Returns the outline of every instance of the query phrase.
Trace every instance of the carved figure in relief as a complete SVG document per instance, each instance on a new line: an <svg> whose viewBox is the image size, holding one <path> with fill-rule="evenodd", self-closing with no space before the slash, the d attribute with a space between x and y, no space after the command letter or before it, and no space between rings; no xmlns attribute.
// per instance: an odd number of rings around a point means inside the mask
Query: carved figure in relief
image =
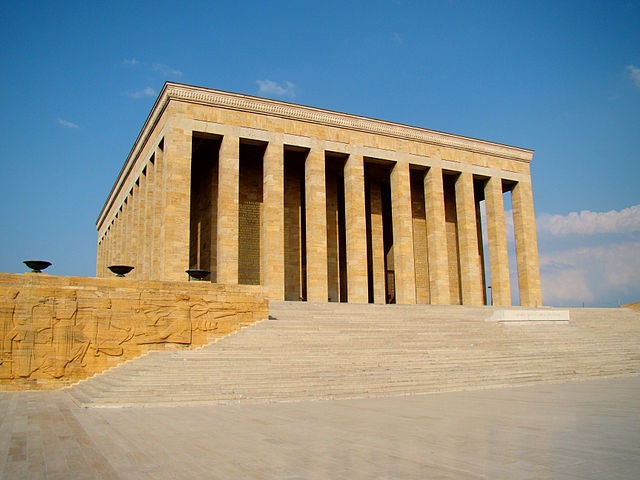
<svg viewBox="0 0 640 480"><path fill-rule="evenodd" d="M218 305L217 308L211 308L211 304L200 297L192 303L190 312L192 328L194 331L209 332L217 330L219 327L219 322L224 319L234 318L240 316L245 316L246 312L239 312L235 310L221 310Z"/></svg>
<svg viewBox="0 0 640 480"><path fill-rule="evenodd" d="M56 293L55 302L55 311L53 331L53 343L55 350L55 355L51 357L52 375L57 378L64 376L68 366L81 366L90 344L90 341L84 333L78 317L78 300L76 290L70 291L61 291Z"/></svg>
<svg viewBox="0 0 640 480"><path fill-rule="evenodd" d="M190 297L186 295L177 295L166 298L160 298L156 295L148 295L141 293L136 314L136 324L139 329L134 335L134 339L137 344L167 343L190 344L192 340L191 331L190 308Z"/></svg>
<svg viewBox="0 0 640 480"><path fill-rule="evenodd" d="M109 356L121 356L124 352L124 344L133 338L135 331L135 326L132 321L134 311L121 308L117 309L120 315L114 313L114 301L116 307L120 307L120 299L113 299L109 296L106 297L93 300L96 302L92 311L94 322L94 340L95 356L100 356L100 354L105 354Z"/></svg>
<svg viewBox="0 0 640 480"><path fill-rule="evenodd" d="M12 342L8 334L13 330L14 324L14 320L15 300L19 292L18 288L1 288L0 291L0 369L0 378L11 378L11 364Z"/></svg>
<svg viewBox="0 0 640 480"><path fill-rule="evenodd" d="M50 297L31 296L19 292L16 297L13 321L13 326L8 335L8 339L11 343L11 353L13 362L11 375L26 378L34 372L43 368L46 364L50 348L43 347L43 345L51 346L52 336L53 302Z"/></svg>

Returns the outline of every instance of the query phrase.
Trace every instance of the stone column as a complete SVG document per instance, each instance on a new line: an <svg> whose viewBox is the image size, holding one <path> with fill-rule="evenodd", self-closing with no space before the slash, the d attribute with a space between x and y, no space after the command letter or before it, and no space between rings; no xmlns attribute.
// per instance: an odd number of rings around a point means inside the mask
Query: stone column
<svg viewBox="0 0 640 480"><path fill-rule="evenodd" d="M273 300L284 300L285 286L284 266L285 262L284 249L284 152L282 143L269 142L266 148L263 160L263 207L261 231L262 236L261 249L261 284L268 289L268 299Z"/></svg>
<svg viewBox="0 0 640 480"><path fill-rule="evenodd" d="M169 281L185 281L187 277L185 271L189 265L190 200L192 135L192 131L168 125L164 139L164 157L163 162L164 196L161 214L162 231L162 244L160 253L162 260L162 266L161 279Z"/></svg>
<svg viewBox="0 0 640 480"><path fill-rule="evenodd" d="M114 264L123 264L124 262L123 258L124 232L125 216L124 211L125 207L123 201L123 206L119 208L118 214L115 225L116 239L116 247L114 252L114 256L113 260Z"/></svg>
<svg viewBox="0 0 640 480"><path fill-rule="evenodd" d="M381 185L377 180L372 178L369 183L370 211L371 245L372 268L373 290L373 299L375 304L386 304L386 294L385 279L386 275L385 268L383 226Z"/></svg>
<svg viewBox="0 0 640 480"><path fill-rule="evenodd" d="M96 277L97 277L101 276L102 264L102 260L104 249L104 241L100 241L100 238L98 241L97 254L95 270L96 272Z"/></svg>
<svg viewBox="0 0 640 480"><path fill-rule="evenodd" d="M477 224L473 180L472 174L467 172L461 172L455 183L456 209L461 279L462 299L462 305L480 305L484 304L483 285L481 270L481 260L478 247Z"/></svg>
<svg viewBox="0 0 640 480"><path fill-rule="evenodd" d="M123 264L130 265L133 263L132 252L132 240L131 236L132 230L132 191L130 188L123 206L122 215L122 235L121 261ZM133 275L129 276L133 278Z"/></svg>
<svg viewBox="0 0 640 480"><path fill-rule="evenodd" d="M225 135L221 143L219 154L218 187L217 216L217 283L226 284L238 284L238 221L239 199L239 137Z"/></svg>
<svg viewBox="0 0 640 480"><path fill-rule="evenodd" d="M393 241L395 280L396 304L416 304L415 267L414 262L411 196L410 172L408 163L396 163L390 175L391 197L393 222Z"/></svg>
<svg viewBox="0 0 640 480"><path fill-rule="evenodd" d="M132 194L130 199L129 208L131 210L130 221L130 265L134 266L131 277L135 279L140 279L140 264L138 255L140 242L139 241L140 229L139 231L140 209L140 192L139 183L135 182L132 188Z"/></svg>
<svg viewBox="0 0 640 480"><path fill-rule="evenodd" d="M111 260L113 256L114 240L113 224L110 221L110 225L107 229L106 238L107 243L106 244L106 248L104 258L104 264L103 269L100 276L108 276L108 269L107 267L111 265Z"/></svg>
<svg viewBox="0 0 640 480"><path fill-rule="evenodd" d="M115 260L115 254L117 247L117 236L116 221L115 217L111 225L110 240L110 244L109 253L107 261L107 269L105 272L105 276L110 276L111 272L108 270L108 266L113 265Z"/></svg>
<svg viewBox="0 0 640 480"><path fill-rule="evenodd" d="M147 247L147 239L145 233L147 218L147 193L146 170L144 168L139 177L139 199L138 206L139 214L138 227L139 231L138 235L137 262L138 276L137 278L142 279L146 278L147 265L145 262L145 251Z"/></svg>
<svg viewBox="0 0 640 480"><path fill-rule="evenodd" d="M441 167L430 167L424 178L425 204L427 231L427 245L429 272L429 283L431 304L445 305L450 303L449 267L446 230L446 223L442 171Z"/></svg>
<svg viewBox="0 0 640 480"><path fill-rule="evenodd" d="M151 264L152 264L151 279L158 280L163 279L162 269L163 257L163 236L164 226L162 216L164 209L164 143L157 146L154 161L154 188L153 197L154 209L153 232L153 244Z"/></svg>
<svg viewBox="0 0 640 480"><path fill-rule="evenodd" d="M364 170L364 161L362 155L350 155L344 167L345 224L347 267L347 294L349 303L368 303L367 252Z"/></svg>
<svg viewBox="0 0 640 480"><path fill-rule="evenodd" d="M327 241L325 164L324 151L317 149L310 149L305 162L305 201L306 241L307 301L314 302L328 302L327 261Z"/></svg>
<svg viewBox="0 0 640 480"><path fill-rule="evenodd" d="M520 300L521 306L537 307L542 305L542 299L538 251L536 226L531 183L518 182L512 190L512 203L515 239Z"/></svg>
<svg viewBox="0 0 640 480"><path fill-rule="evenodd" d="M484 188L490 264L492 304L498 306L511 306L511 294L509 272L506 226L502 185L502 180L498 177L491 177L486 183Z"/></svg>
<svg viewBox="0 0 640 480"><path fill-rule="evenodd" d="M107 276L108 271L107 268L110 265L109 260L111 254L113 242L112 244L112 236L109 230L107 230L105 238L105 246L100 274L99 276L103 277Z"/></svg>
<svg viewBox="0 0 640 480"><path fill-rule="evenodd" d="M143 262L145 266L144 275L144 279L152 279L153 277L152 265L153 253L153 233L154 211L153 197L154 187L154 165L149 161L146 168L145 211L145 234L144 232L145 244Z"/></svg>

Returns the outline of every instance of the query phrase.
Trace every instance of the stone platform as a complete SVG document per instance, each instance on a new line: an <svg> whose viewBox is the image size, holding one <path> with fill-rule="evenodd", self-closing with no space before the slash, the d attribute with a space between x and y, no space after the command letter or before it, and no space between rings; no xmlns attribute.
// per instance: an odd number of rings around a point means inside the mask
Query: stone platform
<svg viewBox="0 0 640 480"><path fill-rule="evenodd" d="M600 380L386 398L227 405L84 409L77 407L64 392L0 392L0 479L71 479L303 479L511 479L598 480L609 478L636 480L640 467L640 376L627 376Z"/></svg>

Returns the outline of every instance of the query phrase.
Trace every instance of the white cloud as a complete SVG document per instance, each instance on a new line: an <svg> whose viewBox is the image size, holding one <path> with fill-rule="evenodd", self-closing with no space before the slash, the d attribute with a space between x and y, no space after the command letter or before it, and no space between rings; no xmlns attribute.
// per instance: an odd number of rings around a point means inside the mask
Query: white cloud
<svg viewBox="0 0 640 480"><path fill-rule="evenodd" d="M640 205L634 205L627 208L605 212L580 211L562 215L542 214L537 219L539 237L540 261L544 303L549 305L564 306L613 306L640 300L640 209Z"/></svg>
<svg viewBox="0 0 640 480"><path fill-rule="evenodd" d="M133 91L127 92L127 96L133 99L138 99L146 97L152 97L156 95L156 91L151 87L145 87L145 88Z"/></svg>
<svg viewBox="0 0 640 480"><path fill-rule="evenodd" d="M181 71L164 64L155 63L151 66L153 70L159 73L164 77L168 77L181 78L183 74Z"/></svg>
<svg viewBox="0 0 640 480"><path fill-rule="evenodd" d="M127 59L123 60L123 64L127 66L135 66L139 64L140 63L137 59L133 58L131 59Z"/></svg>
<svg viewBox="0 0 640 480"><path fill-rule="evenodd" d="M628 208L606 212L572 212L566 215L541 214L537 219L542 288L543 292L543 304L553 306L604 306L611 307L640 300L640 204ZM506 210L506 216L512 295L515 305L518 301L517 270L513 232L512 211ZM485 236L483 228L483 238L486 249L484 253L490 253ZM486 214L481 203L481 214L484 222Z"/></svg>
<svg viewBox="0 0 640 480"><path fill-rule="evenodd" d="M615 306L619 303L626 303L640 300L640 242L620 242L597 246L572 248L550 253L541 252L540 261L544 304L562 306L599 306Z"/></svg>
<svg viewBox="0 0 640 480"><path fill-rule="evenodd" d="M638 87L640 87L640 68L639 68L634 65L628 65L626 68L629 73L629 75L634 84Z"/></svg>
<svg viewBox="0 0 640 480"><path fill-rule="evenodd" d="M76 129L81 128L76 124L72 122L60 118L58 119L57 120L57 124L63 127L71 129Z"/></svg>
<svg viewBox="0 0 640 480"><path fill-rule="evenodd" d="M538 230L543 233L547 232L554 236L585 235L610 234L623 234L627 233L640 232L640 205L636 205L618 211L614 210L607 212L592 212L587 210L579 212L572 212L566 215L541 215L538 219Z"/></svg>
<svg viewBox="0 0 640 480"><path fill-rule="evenodd" d="M295 97L295 86L292 82L286 81L280 84L271 80L257 80L256 82L259 86L259 94L264 95L271 95L283 97L287 97L291 98Z"/></svg>

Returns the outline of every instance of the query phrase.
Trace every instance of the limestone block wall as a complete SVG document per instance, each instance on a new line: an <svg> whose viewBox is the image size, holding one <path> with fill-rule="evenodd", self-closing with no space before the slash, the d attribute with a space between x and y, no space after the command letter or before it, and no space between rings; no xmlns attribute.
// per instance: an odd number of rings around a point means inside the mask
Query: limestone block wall
<svg viewBox="0 0 640 480"><path fill-rule="evenodd" d="M2 274L0 280L0 388L8 389L29 388L57 388L88 377L152 350L158 350L196 347L268 317L268 305L259 286L224 285L199 282L137 281L127 278L56 277L43 274Z"/></svg>

